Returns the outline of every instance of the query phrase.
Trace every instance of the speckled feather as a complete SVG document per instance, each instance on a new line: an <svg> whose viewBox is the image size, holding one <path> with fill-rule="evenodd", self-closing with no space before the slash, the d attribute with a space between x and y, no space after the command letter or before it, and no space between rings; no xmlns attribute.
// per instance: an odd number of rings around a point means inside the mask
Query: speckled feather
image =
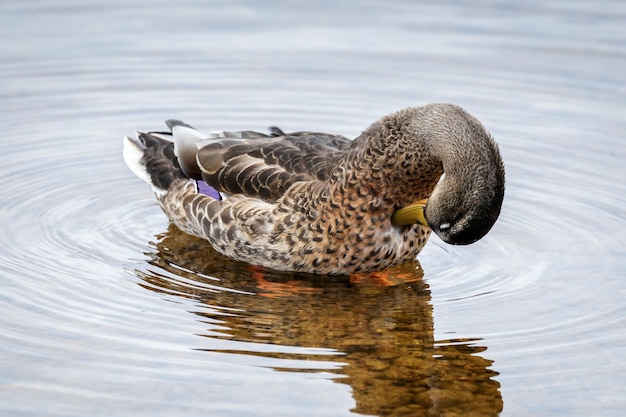
<svg viewBox="0 0 626 417"><path fill-rule="evenodd" d="M307 132L285 133L275 128L269 136L255 132L231 132L202 142L196 160L202 177L208 184L229 196L219 201L198 192L195 182L184 175L173 152L173 144L163 138L165 134L139 134L145 150L140 162L150 175L153 186L165 191L155 192L160 205L172 222L187 233L207 239L216 250L230 257L274 269L329 274L341 274L382 269L414 260L427 241L431 229L420 225L393 227L390 222L391 215L401 207L431 195L444 171L444 162L429 142L432 129L416 138L414 121L426 107L401 110L376 122L353 141L341 136ZM479 122L455 106L462 123L483 129Z"/></svg>

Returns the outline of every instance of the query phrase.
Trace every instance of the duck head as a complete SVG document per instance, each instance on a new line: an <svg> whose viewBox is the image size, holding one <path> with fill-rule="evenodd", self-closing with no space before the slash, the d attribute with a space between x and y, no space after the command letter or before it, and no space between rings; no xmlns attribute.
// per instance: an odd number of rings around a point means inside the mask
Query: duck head
<svg viewBox="0 0 626 417"><path fill-rule="evenodd" d="M499 217L503 200L505 187L505 170L497 144L479 121L457 106L451 105L433 105L428 111L420 112L414 121L415 136L420 138L421 143L427 145L431 153L443 166L444 173L428 199L420 200L396 211L393 215L391 221L396 226L418 223L430 228L446 243L457 245L471 244L486 235Z"/></svg>

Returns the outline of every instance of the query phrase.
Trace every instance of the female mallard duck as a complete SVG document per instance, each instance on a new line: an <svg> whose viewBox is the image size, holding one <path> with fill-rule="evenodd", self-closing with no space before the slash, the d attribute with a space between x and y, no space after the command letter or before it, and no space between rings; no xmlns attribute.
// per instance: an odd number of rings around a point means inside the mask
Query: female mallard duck
<svg viewBox="0 0 626 417"><path fill-rule="evenodd" d="M203 134L182 122L170 120L166 123L172 132L137 133L137 139L124 138L124 159L131 170L150 184L163 211L183 231L208 240L217 251L232 258L275 269L327 274L343 274L378 270L414 260L426 242L432 229L444 241L451 244L467 244L477 241L489 231L499 215L504 193L504 167L497 145L479 121L458 106L447 104L432 104L402 110L382 118L353 140L337 135L307 132L285 133L277 128L270 128L270 135L249 131Z"/></svg>

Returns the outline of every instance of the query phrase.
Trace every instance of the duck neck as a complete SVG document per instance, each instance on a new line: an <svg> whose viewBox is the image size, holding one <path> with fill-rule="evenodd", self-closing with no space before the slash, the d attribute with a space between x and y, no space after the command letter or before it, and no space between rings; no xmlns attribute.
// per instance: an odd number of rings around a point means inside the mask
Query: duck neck
<svg viewBox="0 0 626 417"><path fill-rule="evenodd" d="M356 165L353 169L363 172L360 182L360 186L371 194L388 202L394 211L415 201L429 197L435 188L444 171L444 166L442 161L429 145L427 136L422 135L416 136L411 130L410 126L406 121L408 114L414 112L416 108L411 108L390 115L373 124L361 135L354 141L351 151L356 155L348 155L347 159Z"/></svg>

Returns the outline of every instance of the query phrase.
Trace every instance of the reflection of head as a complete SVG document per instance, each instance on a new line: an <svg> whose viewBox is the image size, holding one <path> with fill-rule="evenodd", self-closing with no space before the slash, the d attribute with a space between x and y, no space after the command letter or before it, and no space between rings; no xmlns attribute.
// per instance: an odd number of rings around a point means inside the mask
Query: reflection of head
<svg viewBox="0 0 626 417"><path fill-rule="evenodd" d="M266 271L227 259L213 252L207 243L181 233L173 226L157 245L158 251L151 263L182 279L177 281L147 270L137 272L142 281L140 285L152 290L186 296L237 312L209 318L221 320L230 340L278 345L326 348L343 352L342 356L330 356L327 360L344 362L346 366L335 372L343 376L336 381L351 385L356 401L354 412L372 415L496 415L503 409L498 382L492 379L497 373L488 369L492 362L478 355L487 348L474 346L470 340L434 343L430 293L417 264L408 265L380 273L347 277L326 277ZM194 285L180 285L184 281L192 281ZM213 316L204 310L197 315ZM314 360L325 360L317 355ZM219 278L216 282L207 276Z"/></svg>

